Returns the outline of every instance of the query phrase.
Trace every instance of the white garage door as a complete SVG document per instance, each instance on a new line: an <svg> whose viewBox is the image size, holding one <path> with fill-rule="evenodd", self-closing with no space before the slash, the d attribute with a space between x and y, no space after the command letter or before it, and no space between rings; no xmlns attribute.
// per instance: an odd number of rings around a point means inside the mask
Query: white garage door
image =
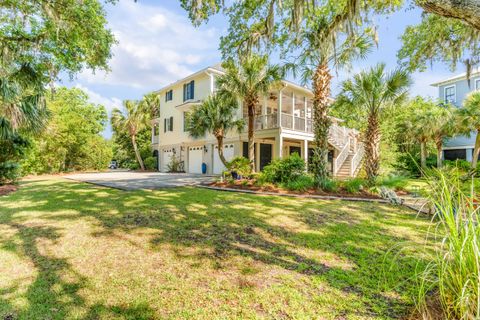
<svg viewBox="0 0 480 320"><path fill-rule="evenodd" d="M219 156L218 151L218 146L215 146L214 151L213 172L215 174L221 174L224 170L225 172L226 168L223 164ZM225 144L224 147L224 156L227 161L229 161L233 159L234 155L234 145L232 144Z"/></svg>
<svg viewBox="0 0 480 320"><path fill-rule="evenodd" d="M204 150L202 146L198 146L200 147L190 147L189 149L188 168L188 172L191 173L202 173L203 154Z"/></svg>
<svg viewBox="0 0 480 320"><path fill-rule="evenodd" d="M171 158L173 154L173 150L169 149L170 150L163 150L162 163L162 170L163 172L167 172L168 170L168 165L170 164Z"/></svg>

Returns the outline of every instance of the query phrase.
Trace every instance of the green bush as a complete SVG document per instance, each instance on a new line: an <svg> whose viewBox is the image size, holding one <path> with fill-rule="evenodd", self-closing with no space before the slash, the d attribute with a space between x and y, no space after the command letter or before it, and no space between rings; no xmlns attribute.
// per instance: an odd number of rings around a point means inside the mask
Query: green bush
<svg viewBox="0 0 480 320"><path fill-rule="evenodd" d="M384 177L378 179L377 184L378 186L382 186L399 191L400 190L405 190L405 189L408 184L408 179L410 178L403 176L399 176L394 175L390 176Z"/></svg>
<svg viewBox="0 0 480 320"><path fill-rule="evenodd" d="M458 159L453 161L449 160L445 160L443 164L447 167L452 167L457 168L462 171L466 172L470 171L471 167L471 163L468 161L460 159Z"/></svg>
<svg viewBox="0 0 480 320"><path fill-rule="evenodd" d="M277 159L273 161L263 169L263 176L267 182L276 183L283 183L295 180L300 176L304 175L305 171L305 163L303 159L297 154L299 153L295 153L290 156L286 158L281 159Z"/></svg>
<svg viewBox="0 0 480 320"><path fill-rule="evenodd" d="M420 166L420 157L412 155L408 153L404 153L399 155L394 165L395 168L400 171L405 171L409 174L413 176L417 176L417 177L421 175ZM432 168L436 167L437 163L436 156L432 155L426 158L426 164L427 168Z"/></svg>
<svg viewBox="0 0 480 320"><path fill-rule="evenodd" d="M239 156L232 159L227 165L227 169L231 172L236 172L238 175L243 176L249 176L251 173L250 161L247 158Z"/></svg>
<svg viewBox="0 0 480 320"><path fill-rule="evenodd" d="M309 175L302 175L293 180L288 181L282 184L282 187L289 190L293 191L297 191L304 192L314 187L314 178Z"/></svg>
<svg viewBox="0 0 480 320"><path fill-rule="evenodd" d="M144 164L147 170L157 170L157 158L152 156L149 157L148 157L144 160Z"/></svg>
<svg viewBox="0 0 480 320"><path fill-rule="evenodd" d="M180 158L175 155L172 155L170 161L167 165L167 171L171 173L175 173L180 171L180 167L181 163L179 159Z"/></svg>
<svg viewBox="0 0 480 320"><path fill-rule="evenodd" d="M339 188L339 184L336 180L330 179L323 179L325 180L316 181L315 184L320 190L327 192L337 192Z"/></svg>
<svg viewBox="0 0 480 320"><path fill-rule="evenodd" d="M353 179L344 180L342 184L346 191L353 194L355 193L359 193L363 189L366 184L366 182L364 179L358 178L351 178Z"/></svg>
<svg viewBox="0 0 480 320"><path fill-rule="evenodd" d="M20 166L18 163L11 161L8 161L0 163L0 185L2 185L15 182L20 176Z"/></svg>

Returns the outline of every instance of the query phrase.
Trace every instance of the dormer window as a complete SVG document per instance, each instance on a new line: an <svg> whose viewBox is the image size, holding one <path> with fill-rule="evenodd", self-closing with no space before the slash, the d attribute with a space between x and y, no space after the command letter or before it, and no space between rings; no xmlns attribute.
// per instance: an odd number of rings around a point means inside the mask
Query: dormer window
<svg viewBox="0 0 480 320"><path fill-rule="evenodd" d="M191 82L184 84L183 91L183 97L184 97L183 101L192 100L194 99L194 80L191 81Z"/></svg>
<svg viewBox="0 0 480 320"><path fill-rule="evenodd" d="M450 103L454 104L456 101L456 90L455 86L448 86L450 87L445 87L444 92L444 99L445 103Z"/></svg>

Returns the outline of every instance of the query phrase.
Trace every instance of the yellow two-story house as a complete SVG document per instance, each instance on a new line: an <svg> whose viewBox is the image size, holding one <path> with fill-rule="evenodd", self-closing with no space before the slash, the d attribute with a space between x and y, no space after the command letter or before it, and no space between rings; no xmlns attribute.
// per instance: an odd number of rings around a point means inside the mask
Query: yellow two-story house
<svg viewBox="0 0 480 320"><path fill-rule="evenodd" d="M219 64L204 69L156 91L161 97L159 117L153 120L152 137L152 147L158 159L158 170L164 172L168 171L168 165L174 156L181 163L181 167L185 172L200 174L205 169L207 174L221 174L225 169L218 155L216 140L211 134L199 139L191 138L186 130L187 114L210 95L215 93L216 78L225 73ZM281 158L296 152L308 162L313 152L312 115L312 101L313 93L309 89L287 81L282 81L282 86L260 100L255 121L255 136L256 170L260 171L275 158ZM333 176L354 176L358 172L363 156L363 147L357 131L341 126L342 120L333 118L329 139L330 146L329 163ZM229 132L225 140L224 153L227 160L237 156L248 156L247 134L246 129L243 133ZM241 105L238 109L237 117L247 117Z"/></svg>

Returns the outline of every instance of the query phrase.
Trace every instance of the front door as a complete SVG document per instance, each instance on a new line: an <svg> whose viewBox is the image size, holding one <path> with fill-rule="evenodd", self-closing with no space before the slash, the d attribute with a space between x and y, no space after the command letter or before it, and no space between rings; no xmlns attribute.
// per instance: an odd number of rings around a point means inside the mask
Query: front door
<svg viewBox="0 0 480 320"><path fill-rule="evenodd" d="M271 162L272 158L272 144L265 144L261 143L260 146L260 170L264 170L262 169Z"/></svg>

